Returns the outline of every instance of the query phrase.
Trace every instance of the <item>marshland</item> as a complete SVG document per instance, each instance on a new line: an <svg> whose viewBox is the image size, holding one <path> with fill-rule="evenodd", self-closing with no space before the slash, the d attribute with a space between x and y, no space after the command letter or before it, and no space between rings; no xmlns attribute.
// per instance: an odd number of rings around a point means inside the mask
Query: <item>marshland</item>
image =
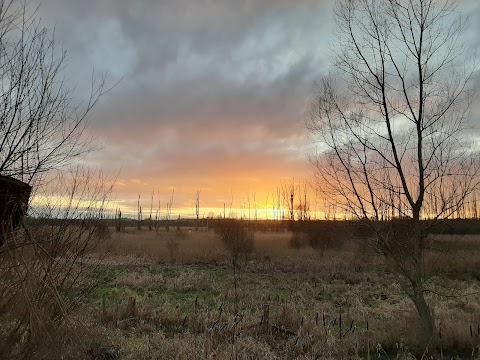
<svg viewBox="0 0 480 360"><path fill-rule="evenodd" d="M97 231L110 240L101 242L92 260L95 264L86 277L95 281L95 288L75 311L72 321L80 322L74 334L65 333L64 356L75 354L93 354L91 358L136 359L336 359L412 358L417 344L418 317L411 301L400 286L394 265L369 246L368 238L356 222L334 221L319 221L314 233L298 224L292 231L288 222L231 220L213 219L207 227L197 229L193 220L190 226L150 229L146 223L138 230L135 223L117 232L105 221ZM480 295L480 235L468 233L476 221L450 221L449 232L432 234L427 264L429 276L428 300L434 309L438 335L435 345L436 352L446 359L479 357ZM233 250L222 241L222 225L231 231L236 228L246 229L247 239L233 230L241 244ZM84 336L83 342L68 349L68 336Z"/></svg>

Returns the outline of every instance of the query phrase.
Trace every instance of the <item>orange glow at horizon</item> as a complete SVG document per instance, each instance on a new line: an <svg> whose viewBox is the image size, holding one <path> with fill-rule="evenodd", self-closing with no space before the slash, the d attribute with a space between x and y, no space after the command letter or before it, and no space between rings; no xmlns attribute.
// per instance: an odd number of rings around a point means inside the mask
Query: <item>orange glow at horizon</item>
<svg viewBox="0 0 480 360"><path fill-rule="evenodd" d="M347 215L338 213L335 215L331 214L325 201L318 196L307 178L301 179L282 177L277 182L273 179L269 182L255 181L256 188L251 184L239 183L237 188L233 186L216 187L212 186L201 188L167 186L164 191L149 188L148 184L142 188L143 192L138 191L132 194L129 187L115 188L115 193L111 203L115 209L121 209L123 217L137 218L139 201L139 194L143 220L152 216L152 220L157 216L164 220L167 216L171 219L196 217L196 193L200 192L199 201L200 205L199 212L199 218L231 218L251 220L282 220L290 218L289 200L290 196L288 188L293 182L295 186L294 203L294 217L298 218L301 204L304 200L304 189L307 188L307 211L309 219L327 219L333 216L346 219ZM167 213L167 205L173 196L170 214Z"/></svg>
<svg viewBox="0 0 480 360"><path fill-rule="evenodd" d="M116 210L121 210L123 217L136 219L138 215L138 206L141 206L143 219L148 219L151 215L154 220L158 215L159 219L192 218L196 218L196 195L199 190L199 218L217 218L221 217L256 220L280 220L290 218L289 189L293 183L295 187L294 215L298 219L299 207L304 198L304 191L307 190L308 216L312 219L322 219L326 217L322 203L308 183L308 179L285 178L262 180L250 177L245 181L246 177L239 177L235 179L230 178L229 185L222 187L211 180L212 186L201 186L194 188L189 184L179 184L179 186L152 186L156 181L135 179L117 179L110 198L101 205L108 216L114 217ZM59 196L44 196L37 194L31 201L31 206L65 206L70 199ZM92 205L90 199L75 199L76 203L79 207ZM166 205L173 199L169 213ZM226 182L223 178L217 182Z"/></svg>

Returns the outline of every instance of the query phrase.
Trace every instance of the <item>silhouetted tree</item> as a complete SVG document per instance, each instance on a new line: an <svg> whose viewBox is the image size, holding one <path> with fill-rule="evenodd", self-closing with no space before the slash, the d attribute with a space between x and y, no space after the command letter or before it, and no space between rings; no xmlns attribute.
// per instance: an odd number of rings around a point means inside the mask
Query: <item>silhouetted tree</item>
<svg viewBox="0 0 480 360"><path fill-rule="evenodd" d="M334 14L337 23L334 73L321 80L307 120L308 127L323 147L313 161L319 186L337 203L363 221L375 231L377 248L394 264L402 286L416 308L421 324L419 355L424 353L436 334L432 310L425 297L429 278L425 258L428 243L426 222L420 221L427 216L435 220L429 225L458 213L466 197L477 189L479 164L477 152L464 131L473 94L472 79L477 66L459 57L466 50L460 40L466 22L458 13L454 2L450 0L341 0L336 5ZM408 220L406 224L383 227L380 222L394 213ZM436 201L436 214L427 214L425 203L428 196Z"/></svg>

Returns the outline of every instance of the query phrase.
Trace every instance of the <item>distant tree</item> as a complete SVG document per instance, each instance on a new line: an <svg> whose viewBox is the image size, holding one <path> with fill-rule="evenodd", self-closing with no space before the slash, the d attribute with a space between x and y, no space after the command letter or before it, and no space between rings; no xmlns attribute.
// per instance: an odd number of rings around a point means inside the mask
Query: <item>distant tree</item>
<svg viewBox="0 0 480 360"><path fill-rule="evenodd" d="M289 219L292 223L295 219L295 180L293 177L292 179L282 185L283 202L286 207L287 207L289 215Z"/></svg>
<svg viewBox="0 0 480 360"><path fill-rule="evenodd" d="M149 231L153 230L152 229L152 220L153 208L154 192L154 188L152 191L151 200L151 204L149 216L149 225L148 223Z"/></svg>
<svg viewBox="0 0 480 360"><path fill-rule="evenodd" d="M196 218L196 222L195 224L197 232L199 229L199 223L200 205L200 191L197 191L196 194L196 207L195 212Z"/></svg>
<svg viewBox="0 0 480 360"><path fill-rule="evenodd" d="M376 235L375 246L393 263L401 284L417 310L421 325L419 355L424 354L435 339L435 323L431 307L426 298L429 276L426 261L428 246L428 226L458 213L467 197L478 189L479 160L477 147L473 146L466 130L470 104L474 98L474 79L477 63L464 60L465 47L460 40L467 22L459 15L455 2L450 0L341 0L336 3L334 14L337 23L334 66L337 72L322 79L319 85L307 119L308 128L322 146L313 160L318 186L348 213L353 214L373 229ZM381 221L393 217L408 219L399 225L394 221L387 229ZM426 198L432 198L437 205L429 208L435 214L427 214ZM427 224L421 220L427 217L434 220Z"/></svg>
<svg viewBox="0 0 480 360"><path fill-rule="evenodd" d="M307 183L302 183L304 184L299 183L297 192L298 194L298 203L296 206L297 216L298 220L304 221L306 220L310 220L311 213L311 207L310 200L308 196L307 185Z"/></svg>
<svg viewBox="0 0 480 360"><path fill-rule="evenodd" d="M137 230L141 230L142 222L142 207L140 204L141 195L139 193L137 203Z"/></svg>
<svg viewBox="0 0 480 360"><path fill-rule="evenodd" d="M171 214L173 204L174 196L174 189L172 189L172 193L166 205L165 220L165 227L166 231L168 231L170 230L170 226Z"/></svg>
<svg viewBox="0 0 480 360"><path fill-rule="evenodd" d="M155 228L158 233L160 226L160 225L161 209L161 202L159 197L158 202L158 207L156 211L155 222ZM160 197L159 192L157 192L157 196Z"/></svg>

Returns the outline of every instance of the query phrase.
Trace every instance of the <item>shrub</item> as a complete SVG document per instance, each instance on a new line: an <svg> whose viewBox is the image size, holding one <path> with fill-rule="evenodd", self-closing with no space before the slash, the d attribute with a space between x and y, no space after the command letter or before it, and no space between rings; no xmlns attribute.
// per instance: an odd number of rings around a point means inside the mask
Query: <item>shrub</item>
<svg viewBox="0 0 480 360"><path fill-rule="evenodd" d="M289 246L290 248L299 249L307 247L309 244L309 238L307 234L303 232L299 231L293 231L291 237L290 236Z"/></svg>
<svg viewBox="0 0 480 360"><path fill-rule="evenodd" d="M103 219L103 214L109 189L105 183L92 183L89 175L78 171L65 179L58 177L58 186L51 191L59 196L44 196L52 201L31 211L38 221L30 221L29 225L25 223L17 231L4 234L5 243L0 250L0 289L0 353L2 358L43 358L34 354L42 348L57 348L58 328L72 324L71 314L94 289L103 280L92 276L105 254L100 248L110 246L108 239L102 236L109 233Z"/></svg>
<svg viewBox="0 0 480 360"><path fill-rule="evenodd" d="M313 249L322 251L327 250L341 250L344 244L345 240L344 235L338 232L332 231L327 231L323 232L312 232L308 234L308 240L310 245Z"/></svg>
<svg viewBox="0 0 480 360"><path fill-rule="evenodd" d="M215 230L216 235L220 238L226 249L232 257L232 261L235 265L240 257L246 257L254 251L254 233L245 225L247 225L244 221L232 219L223 219L217 223Z"/></svg>
<svg viewBox="0 0 480 360"><path fill-rule="evenodd" d="M292 247L303 247L309 245L314 249L319 251L330 250L339 250L343 248L348 237L348 232L342 222L320 221L314 221L308 222L300 222L293 230L292 238L290 243Z"/></svg>

